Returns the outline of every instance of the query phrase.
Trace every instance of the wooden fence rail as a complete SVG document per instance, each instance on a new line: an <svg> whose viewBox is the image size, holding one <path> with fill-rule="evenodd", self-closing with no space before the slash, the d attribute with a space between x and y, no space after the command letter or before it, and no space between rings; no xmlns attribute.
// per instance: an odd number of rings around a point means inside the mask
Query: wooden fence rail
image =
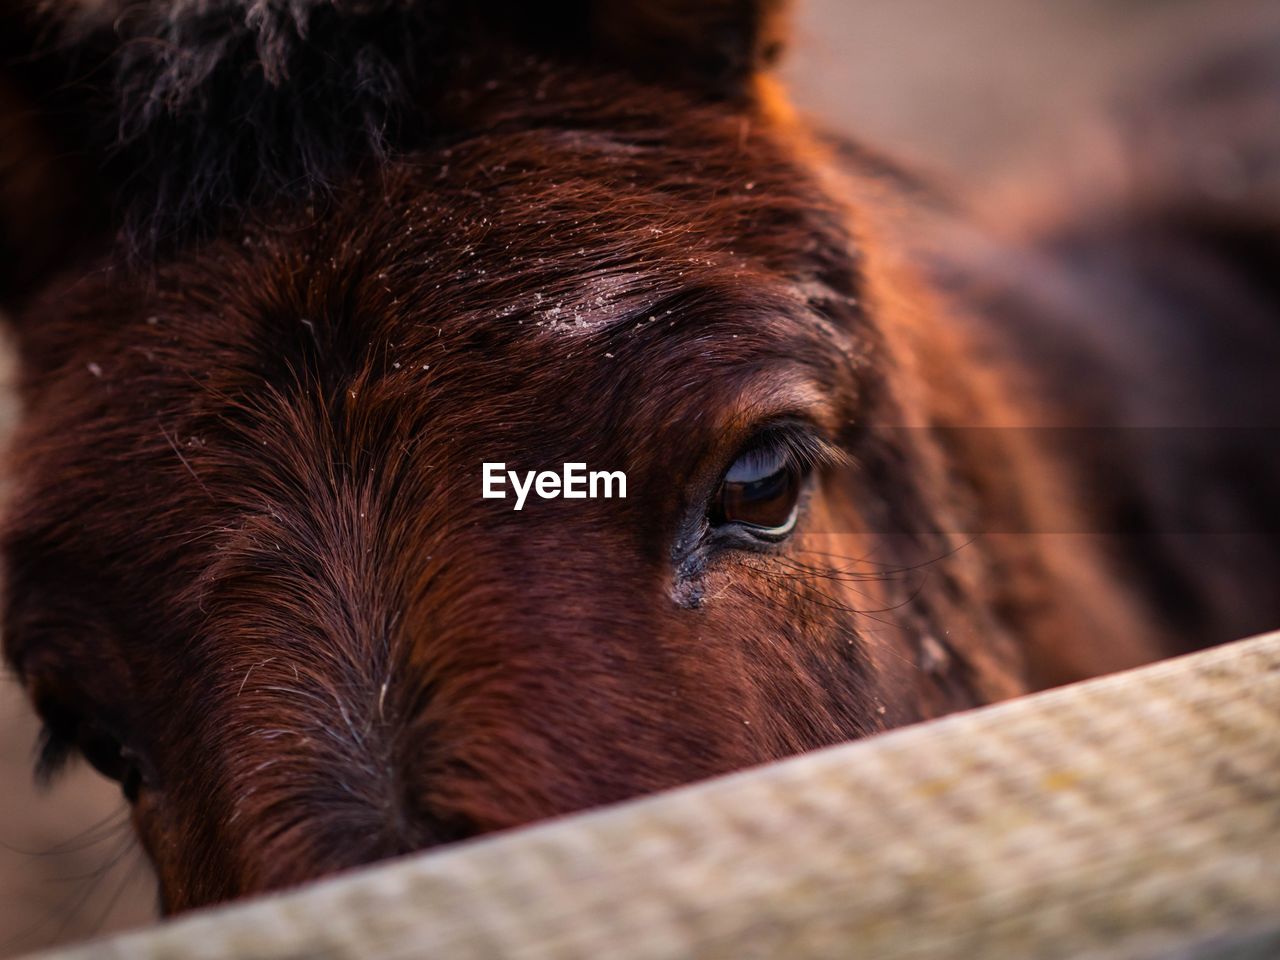
<svg viewBox="0 0 1280 960"><path fill-rule="evenodd" d="M397 958L783 958L1119 958L1280 957L1280 633L1107 678L1021 699L597 812L368 868L276 896L210 911L48 956L68 958L343 958L374 960Z"/></svg>

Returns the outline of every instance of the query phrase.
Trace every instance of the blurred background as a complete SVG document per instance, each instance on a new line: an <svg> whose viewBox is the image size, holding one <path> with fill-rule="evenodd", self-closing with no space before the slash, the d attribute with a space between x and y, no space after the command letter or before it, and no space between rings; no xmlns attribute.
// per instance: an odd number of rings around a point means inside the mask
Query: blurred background
<svg viewBox="0 0 1280 960"><path fill-rule="evenodd" d="M1265 29L1280 30L1280 2L1262 0L801 0L796 34L785 73L799 105L822 122L971 192L982 193L1018 177L1054 174L1082 128L1118 98L1149 87L1161 76L1232 39ZM148 922L154 915L154 891L145 862L130 837L125 807L116 789L81 765L44 792L32 785L31 760L38 727L11 676L0 679L0 957ZM0 429L7 431L16 413L7 388L13 374L7 354L0 348Z"/></svg>
<svg viewBox="0 0 1280 960"><path fill-rule="evenodd" d="M799 0L797 30L784 72L797 102L818 119L871 145L886 148L917 168L952 180L957 186L981 190L1013 174L1049 171L1071 152L1082 122L1100 115L1117 99L1146 90L1181 67L1226 44L1280 27L1280 4L1270 0Z"/></svg>

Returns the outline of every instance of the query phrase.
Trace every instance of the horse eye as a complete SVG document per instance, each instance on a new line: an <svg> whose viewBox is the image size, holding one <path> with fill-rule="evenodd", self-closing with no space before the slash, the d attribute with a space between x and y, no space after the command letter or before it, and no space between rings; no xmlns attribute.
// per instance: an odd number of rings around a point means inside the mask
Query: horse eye
<svg viewBox="0 0 1280 960"><path fill-rule="evenodd" d="M141 784L141 776L135 755L111 734L96 725L82 721L77 732L76 745L89 764L102 775L119 783L126 797L131 801L135 800Z"/></svg>
<svg viewBox="0 0 1280 960"><path fill-rule="evenodd" d="M143 773L143 763L138 753L123 742L107 725L99 723L52 695L36 693L35 700L43 724L36 766L37 779L48 783L77 752L103 776L119 783L126 798L131 802L135 802L146 779Z"/></svg>
<svg viewBox="0 0 1280 960"><path fill-rule="evenodd" d="M784 447L766 443L750 447L738 456L725 475L713 502L709 518L714 526L740 525L756 535L768 539L780 539L789 534L795 525L805 472Z"/></svg>

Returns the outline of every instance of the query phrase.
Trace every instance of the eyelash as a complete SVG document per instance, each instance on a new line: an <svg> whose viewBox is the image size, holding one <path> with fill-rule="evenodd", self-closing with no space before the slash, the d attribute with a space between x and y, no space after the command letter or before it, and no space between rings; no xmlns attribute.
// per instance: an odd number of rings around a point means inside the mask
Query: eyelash
<svg viewBox="0 0 1280 960"><path fill-rule="evenodd" d="M41 725L36 752L35 771L37 782L48 785L64 770L76 754L75 738L63 728L66 724L56 724L46 721Z"/></svg>
<svg viewBox="0 0 1280 960"><path fill-rule="evenodd" d="M783 421L762 427L751 440L742 446L735 458L747 449L761 449L768 454L777 456L783 467L811 472L847 464L850 458L844 451L827 440L805 424Z"/></svg>

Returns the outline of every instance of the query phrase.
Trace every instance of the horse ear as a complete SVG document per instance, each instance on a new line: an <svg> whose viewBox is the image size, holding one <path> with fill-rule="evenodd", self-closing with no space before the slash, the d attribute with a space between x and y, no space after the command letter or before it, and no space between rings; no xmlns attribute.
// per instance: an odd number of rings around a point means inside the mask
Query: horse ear
<svg viewBox="0 0 1280 960"><path fill-rule="evenodd" d="M591 10L592 37L606 56L619 58L635 71L647 76L695 84L717 95L733 96L744 92L753 76L778 61L786 37L789 0L595 0Z"/></svg>

